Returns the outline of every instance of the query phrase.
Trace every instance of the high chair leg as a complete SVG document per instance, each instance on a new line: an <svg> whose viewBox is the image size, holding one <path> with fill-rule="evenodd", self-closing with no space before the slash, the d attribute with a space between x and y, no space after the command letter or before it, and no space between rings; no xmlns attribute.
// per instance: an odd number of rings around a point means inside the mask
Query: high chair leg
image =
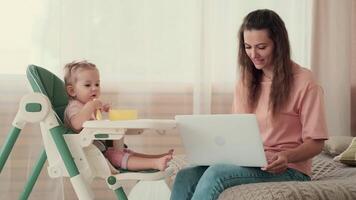
<svg viewBox="0 0 356 200"><path fill-rule="evenodd" d="M42 150L42 151L36 165L34 167L30 177L27 181L25 185L24 189L20 196L19 200L27 200L33 188L44 165L47 159L46 153L45 150Z"/></svg>
<svg viewBox="0 0 356 200"><path fill-rule="evenodd" d="M117 198L117 200L128 200L128 199L125 192L115 176L109 176L106 180L107 183L109 188L113 190L114 191Z"/></svg>
<svg viewBox="0 0 356 200"><path fill-rule="evenodd" d="M65 166L68 173L71 178L70 179L71 182L75 192L80 200L89 200L94 199L94 195L93 193L89 188L88 184L84 181L84 177L80 174L78 169L73 159L73 157L67 145L63 136L65 132L61 126L57 126L55 127L50 129L50 132Z"/></svg>
<svg viewBox="0 0 356 200"><path fill-rule="evenodd" d="M118 188L115 190L114 191L117 198L117 200L128 200L128 199L122 187L121 187L119 188Z"/></svg>
<svg viewBox="0 0 356 200"><path fill-rule="evenodd" d="M0 174L5 164L12 149L20 133L21 129L20 129L16 127L12 127L10 131L3 147L1 150L0 155Z"/></svg>

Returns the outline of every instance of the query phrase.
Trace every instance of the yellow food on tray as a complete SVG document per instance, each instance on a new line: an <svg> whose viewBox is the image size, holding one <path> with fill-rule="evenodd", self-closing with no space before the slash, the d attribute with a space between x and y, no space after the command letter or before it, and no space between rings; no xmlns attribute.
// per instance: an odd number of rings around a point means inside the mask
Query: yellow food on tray
<svg viewBox="0 0 356 200"><path fill-rule="evenodd" d="M109 116L109 120L115 121L116 120L130 120L137 119L138 116L137 111L138 110L130 109L110 109L108 114Z"/></svg>
<svg viewBox="0 0 356 200"><path fill-rule="evenodd" d="M96 112L96 120L102 120L102 115L100 110L98 109Z"/></svg>

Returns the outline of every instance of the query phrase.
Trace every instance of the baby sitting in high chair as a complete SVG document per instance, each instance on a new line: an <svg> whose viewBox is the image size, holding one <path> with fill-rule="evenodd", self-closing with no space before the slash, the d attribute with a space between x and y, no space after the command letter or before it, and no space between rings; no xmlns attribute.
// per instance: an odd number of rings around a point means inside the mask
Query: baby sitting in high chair
<svg viewBox="0 0 356 200"><path fill-rule="evenodd" d="M64 66L64 78L66 91L69 97L69 102L64 115L65 124L75 132L78 133L82 130L84 121L95 120L95 113L98 111L108 112L110 108L110 104L104 104L99 100L100 94L100 81L99 72L95 65L86 61L82 61L78 62L71 62ZM104 155L115 167L130 170L143 170L150 169L165 170L167 167L167 163L172 159L173 149L164 154L158 155L154 155L140 154L127 149L118 149L111 147L107 147L104 143L104 141L96 140L93 143L102 151Z"/></svg>

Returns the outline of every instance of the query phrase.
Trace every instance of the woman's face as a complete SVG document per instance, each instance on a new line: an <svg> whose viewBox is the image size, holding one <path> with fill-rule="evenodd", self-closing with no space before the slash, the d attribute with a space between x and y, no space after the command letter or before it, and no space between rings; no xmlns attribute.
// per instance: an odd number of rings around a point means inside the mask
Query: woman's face
<svg viewBox="0 0 356 200"><path fill-rule="evenodd" d="M272 40L270 39L268 35L268 31L265 29L260 30L256 30L252 29L253 30L245 30L244 33L245 49L246 53L254 64L257 69L270 70L272 70L274 44Z"/></svg>

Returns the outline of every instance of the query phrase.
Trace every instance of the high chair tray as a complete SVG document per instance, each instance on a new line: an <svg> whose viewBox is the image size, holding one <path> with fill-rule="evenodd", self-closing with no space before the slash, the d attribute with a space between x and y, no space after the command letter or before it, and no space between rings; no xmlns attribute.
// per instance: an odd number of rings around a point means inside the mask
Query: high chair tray
<svg viewBox="0 0 356 200"><path fill-rule="evenodd" d="M86 121L83 125L84 128L115 128L136 129L172 129L176 128L176 121L174 120L153 119L138 119L136 120L122 120L118 121L102 120L96 120Z"/></svg>

